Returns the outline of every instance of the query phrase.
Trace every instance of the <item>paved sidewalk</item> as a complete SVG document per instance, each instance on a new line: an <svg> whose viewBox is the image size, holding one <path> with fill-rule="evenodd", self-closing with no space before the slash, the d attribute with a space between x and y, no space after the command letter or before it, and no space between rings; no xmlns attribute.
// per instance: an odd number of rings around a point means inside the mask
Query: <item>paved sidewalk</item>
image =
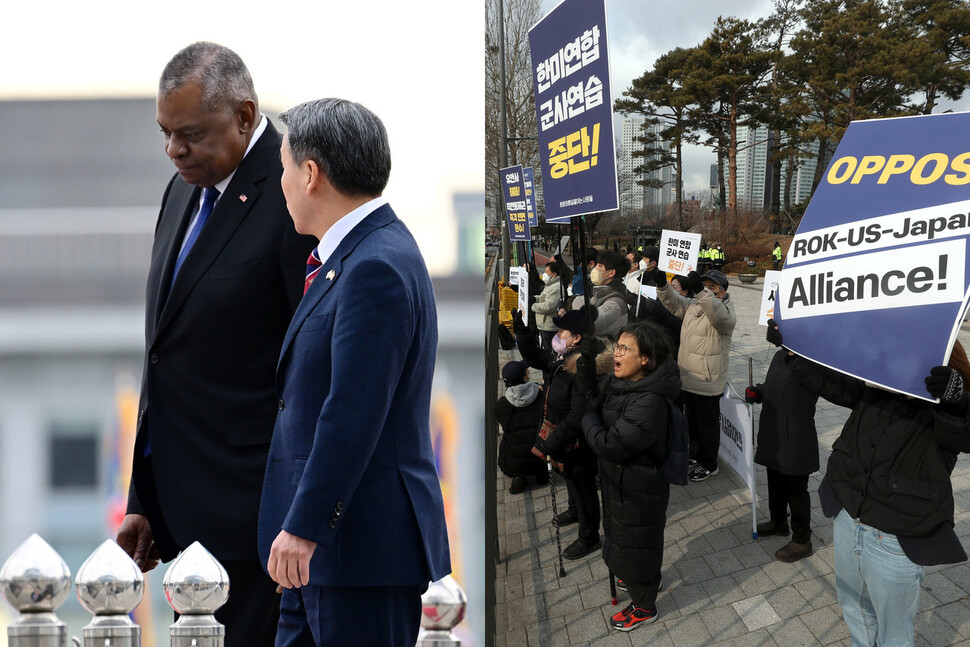
<svg viewBox="0 0 970 647"><path fill-rule="evenodd" d="M607 571L599 550L583 560L565 561L566 576L560 579L549 486L533 487L518 495L508 494L510 479L497 472L499 555L496 586L497 647L580 646L778 646L851 645L835 594L831 521L823 517L816 494L822 473L811 476L814 555L791 565L774 560L774 552L789 540L777 537L752 540L752 503L745 483L723 461L718 476L684 487L672 486L666 527L662 590L658 599L658 621L625 634L607 626L610 616L628 604L629 596L619 590L619 606L611 606ZM916 645L939 647L947 645L970 646L970 566L966 564L927 568L916 623ZM760 304L762 281L746 286L731 276L730 294L739 314L730 357L730 381L740 393L748 383L748 358L752 358L754 382L762 382L775 349L764 340L765 329L754 322ZM970 462L963 454L953 473L957 530L965 547L970 546ZM849 411L820 400L816 416L823 473L828 456ZM767 490L764 467L757 467L758 520L767 520ZM566 546L576 539L576 524L561 529L561 545ZM566 500L565 484L558 476L554 480L560 512ZM964 324L958 338L970 349L970 326ZM518 357L516 350L500 353L500 365ZM755 434L761 406L755 405ZM533 379L541 380L541 373L532 370Z"/></svg>

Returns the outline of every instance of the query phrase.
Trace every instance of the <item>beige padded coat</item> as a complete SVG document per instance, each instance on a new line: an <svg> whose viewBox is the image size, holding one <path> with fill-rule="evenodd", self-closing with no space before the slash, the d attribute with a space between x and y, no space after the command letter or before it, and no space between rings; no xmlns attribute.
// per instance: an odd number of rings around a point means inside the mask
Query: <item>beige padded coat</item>
<svg viewBox="0 0 970 647"><path fill-rule="evenodd" d="M726 293L723 300L719 299L709 290L703 289L693 298L682 297L668 285L657 290L660 300L669 311L683 321L680 334L680 346L677 359L680 370L683 391L709 396L722 394L726 384L731 341L736 322L736 311L730 300L730 295Z"/></svg>

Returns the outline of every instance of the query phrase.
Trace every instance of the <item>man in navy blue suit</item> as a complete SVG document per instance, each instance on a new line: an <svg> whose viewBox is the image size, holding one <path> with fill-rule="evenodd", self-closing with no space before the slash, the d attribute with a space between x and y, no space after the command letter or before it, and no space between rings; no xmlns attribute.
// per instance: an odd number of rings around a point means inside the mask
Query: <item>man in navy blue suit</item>
<svg viewBox="0 0 970 647"><path fill-rule="evenodd" d="M415 645L420 619L420 596L429 583L451 572L442 498L429 435L430 394L437 340L436 312L432 284L414 238L381 196L391 170L387 134L379 118L361 105L335 98L303 103L279 116L289 130L282 144L282 188L296 230L321 240L309 262L306 290L286 333L277 370L278 414L265 475L259 517L259 553L269 575L284 588L276 646L297 645L310 634L317 645Z"/></svg>

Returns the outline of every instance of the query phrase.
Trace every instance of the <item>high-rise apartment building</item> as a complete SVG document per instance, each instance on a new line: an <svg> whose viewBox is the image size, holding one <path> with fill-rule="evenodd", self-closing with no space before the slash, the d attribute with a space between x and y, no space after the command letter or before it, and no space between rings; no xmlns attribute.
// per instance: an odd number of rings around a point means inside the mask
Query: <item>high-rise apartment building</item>
<svg viewBox="0 0 970 647"><path fill-rule="evenodd" d="M621 203L626 209L639 210L649 205L665 205L673 202L673 168L667 167L646 174L634 172L636 168L644 164L645 158L632 154L637 150L642 150L644 144L636 139L644 133L646 118L642 115L628 115L623 122L621 141L621 150L619 168L619 177L621 196ZM658 188L646 187L639 183L646 179L662 181L664 186ZM663 126L656 124L648 127L648 131L658 137ZM665 145L670 146L669 142Z"/></svg>

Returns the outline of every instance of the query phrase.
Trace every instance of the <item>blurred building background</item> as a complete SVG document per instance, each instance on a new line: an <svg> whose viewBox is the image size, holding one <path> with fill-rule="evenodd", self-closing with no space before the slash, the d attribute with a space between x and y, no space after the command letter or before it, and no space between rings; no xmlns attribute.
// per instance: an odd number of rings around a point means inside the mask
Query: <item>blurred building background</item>
<svg viewBox="0 0 970 647"><path fill-rule="evenodd" d="M0 563L31 533L37 532L60 553L74 574L85 558L107 537L113 537L123 509L144 341L144 290L158 205L173 168L163 152L155 117L155 99L89 99L85 100L0 101L0 129L4 143L0 151ZM483 193L454 193L454 213L440 216L455 223L458 262L453 275L433 277L438 303L440 345L435 379L432 427L452 541L454 575L469 595L469 614L460 634L466 645L483 645L484 535L483 355L484 319L481 315L481 255L484 230ZM165 565L152 573L147 586L152 629L145 631L143 646L165 645L172 616L160 586ZM59 614L77 636L89 618L72 595ZM0 604L0 634L12 614L6 604Z"/></svg>

